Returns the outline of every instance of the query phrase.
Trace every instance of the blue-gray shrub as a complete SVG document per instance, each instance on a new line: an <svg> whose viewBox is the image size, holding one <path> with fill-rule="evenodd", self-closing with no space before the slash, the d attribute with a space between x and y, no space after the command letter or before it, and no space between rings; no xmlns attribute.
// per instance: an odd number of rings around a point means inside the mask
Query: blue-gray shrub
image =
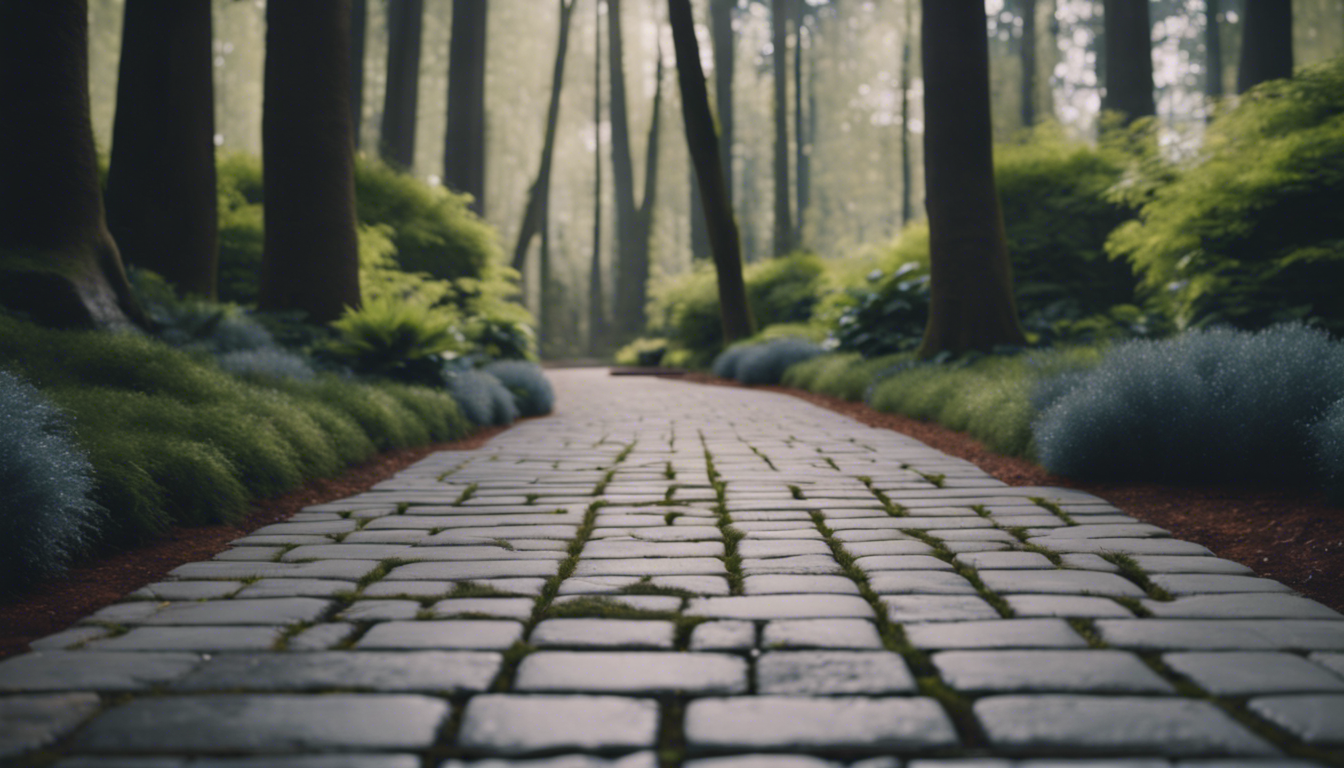
<svg viewBox="0 0 1344 768"><path fill-rule="evenodd" d="M489 363L480 370L495 377L513 394L518 411L521 416L535 416L549 413L553 410L554 400L554 391L539 365L528 361L516 360L507 360Z"/></svg>
<svg viewBox="0 0 1344 768"><path fill-rule="evenodd" d="M0 492L0 592L8 592L25 583L62 572L72 556L84 549L99 529L104 513L90 498L93 487L93 470L86 456L73 441L64 414L48 403L35 388L9 372L0 371Z"/></svg>
<svg viewBox="0 0 1344 768"><path fill-rule="evenodd" d="M1133 341L1117 346L1091 373L1070 376L1043 392L1037 399L1045 408L1033 425L1040 463L1053 472L1076 477L1188 481L1209 480L1304 480L1316 473L1317 461L1313 430L1331 406L1344 397L1344 343L1332 341L1326 333L1293 323L1251 333L1220 329L1192 332L1165 341Z"/></svg>
<svg viewBox="0 0 1344 768"><path fill-rule="evenodd" d="M1316 462L1327 496L1336 504L1344 505L1344 398L1328 409L1324 417L1312 427Z"/></svg>
<svg viewBox="0 0 1344 768"><path fill-rule="evenodd" d="M812 342L796 338L781 338L747 348L737 361L735 378L747 385L768 385L779 384L785 372L791 365L808 360L823 353L822 347Z"/></svg>
<svg viewBox="0 0 1344 768"><path fill-rule="evenodd" d="M464 416L473 423L482 426L511 424L519 415L513 396L499 379L478 369L450 373L446 376L448 392L457 402Z"/></svg>
<svg viewBox="0 0 1344 768"><path fill-rule="evenodd" d="M713 360L712 371L715 376L727 379L738 379L738 366L742 358L752 346L743 345L735 345L723 351Z"/></svg>

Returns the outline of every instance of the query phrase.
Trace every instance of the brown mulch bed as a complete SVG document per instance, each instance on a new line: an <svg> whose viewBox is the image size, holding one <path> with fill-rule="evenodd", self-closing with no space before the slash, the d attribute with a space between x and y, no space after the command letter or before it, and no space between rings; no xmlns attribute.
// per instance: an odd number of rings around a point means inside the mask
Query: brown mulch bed
<svg viewBox="0 0 1344 768"><path fill-rule="evenodd" d="M1236 486L1167 485L1151 483L1084 482L1051 474L1029 460L996 454L966 434L904 416L879 412L863 404L790 388L774 386L758 388L785 393L844 414L867 425L890 429L906 434L948 454L971 461L996 478L1012 486L1054 486L1078 489L1100 496L1134 517L1170 530L1175 537L1204 545L1220 556L1247 565L1261 575L1276 580L1336 610L1344 613L1344 510L1328 506L1323 494L1299 488ZM689 381L728 386L742 385L702 374L687 375Z"/></svg>
<svg viewBox="0 0 1344 768"><path fill-rule="evenodd" d="M336 477L313 480L292 492L254 502L247 516L237 524L171 529L162 537L141 547L100 557L71 570L65 577L45 582L20 595L0 603L0 659L25 651L29 642L68 627L77 620L162 577L171 570L186 563L204 560L227 548L231 541L263 526L286 519L304 507L357 494L436 451L475 449L506 428L492 427L481 430L464 440L389 451Z"/></svg>

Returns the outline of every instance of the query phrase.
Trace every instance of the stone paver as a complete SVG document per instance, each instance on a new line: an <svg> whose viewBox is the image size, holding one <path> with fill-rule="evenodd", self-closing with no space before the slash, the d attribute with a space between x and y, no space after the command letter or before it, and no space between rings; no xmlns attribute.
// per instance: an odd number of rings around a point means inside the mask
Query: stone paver
<svg viewBox="0 0 1344 768"><path fill-rule="evenodd" d="M872 429L784 395L576 370L551 373L558 390L558 414L516 425L477 450L439 452L356 496L317 505L237 540L215 559L188 564L0 665L0 762L84 768L1059 768L1292 768L1344 762L1344 617L1080 490L1008 487L972 466L894 432ZM1138 565L1146 581L1118 566Z"/></svg>

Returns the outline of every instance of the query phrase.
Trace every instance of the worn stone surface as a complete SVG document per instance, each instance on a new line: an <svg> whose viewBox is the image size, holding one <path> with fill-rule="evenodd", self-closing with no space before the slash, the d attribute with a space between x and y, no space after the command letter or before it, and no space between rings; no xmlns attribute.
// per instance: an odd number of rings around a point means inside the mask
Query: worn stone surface
<svg viewBox="0 0 1344 768"><path fill-rule="evenodd" d="M702 699L691 702L686 711L685 728L687 743L692 750L849 750L853 751L920 750L956 745L957 738L949 718L933 700L920 698L802 698L771 696Z"/></svg>
<svg viewBox="0 0 1344 768"><path fill-rule="evenodd" d="M487 754L516 755L559 749L586 750L638 749L652 747L656 741L659 713L657 703L651 700L604 696L523 696L490 694L474 697L467 705L458 737L458 745L468 751Z"/></svg>
<svg viewBox="0 0 1344 768"><path fill-rule="evenodd" d="M1277 696L1252 699L1248 705L1251 710L1271 721L1310 744L1335 747L1344 746L1344 695L1318 695L1301 696Z"/></svg>
<svg viewBox="0 0 1344 768"><path fill-rule="evenodd" d="M679 692L698 694L742 693L747 687L747 665L741 658L723 654L697 653L540 651L529 655L520 663L514 689L521 691L620 693L631 694L653 694Z"/></svg>
<svg viewBox="0 0 1344 768"><path fill-rule="evenodd" d="M807 619L772 621L766 624L762 633L761 645L766 648L878 649L882 647L882 641L873 622L860 619Z"/></svg>
<svg viewBox="0 0 1344 768"><path fill-rule="evenodd" d="M61 694L12 696L0 698L0 759L10 758L28 751L46 747L67 734L96 712L100 706L98 697L90 693L67 693Z"/></svg>
<svg viewBox="0 0 1344 768"><path fill-rule="evenodd" d="M1172 693L1174 688L1150 669L1135 655L1118 651L1098 650L1070 651L951 651L934 654L933 661L944 681L956 690L974 693L1081 692L1108 693Z"/></svg>
<svg viewBox="0 0 1344 768"><path fill-rule="evenodd" d="M522 638L522 623L513 621L477 620L436 620L432 621L391 621L374 625L355 645L360 649L452 649L475 650L503 650Z"/></svg>
<svg viewBox="0 0 1344 768"><path fill-rule="evenodd" d="M796 651L782 651L765 653L756 663L756 691L762 694L795 695L870 695L912 693L916 690L914 680L900 656L888 652Z"/></svg>
<svg viewBox="0 0 1344 768"><path fill-rule="evenodd" d="M995 621L974 621L920 624L907 627L907 635L911 643L918 647L932 649L1004 649L1027 648L1085 648L1087 642L1062 619L1002 619Z"/></svg>
<svg viewBox="0 0 1344 768"><path fill-rule="evenodd" d="M625 649L658 649L669 650L674 646L675 626L667 621L575 618L571 619L548 619L538 624L529 637L529 643L541 648L555 647Z"/></svg>
<svg viewBox="0 0 1344 768"><path fill-rule="evenodd" d="M245 654L222 654L202 663L196 670L177 681L172 687L187 691L315 691L339 689L368 690L378 692L478 692L486 689L500 668L501 658L498 653L421 651L413 652L368 652L336 652Z"/></svg>

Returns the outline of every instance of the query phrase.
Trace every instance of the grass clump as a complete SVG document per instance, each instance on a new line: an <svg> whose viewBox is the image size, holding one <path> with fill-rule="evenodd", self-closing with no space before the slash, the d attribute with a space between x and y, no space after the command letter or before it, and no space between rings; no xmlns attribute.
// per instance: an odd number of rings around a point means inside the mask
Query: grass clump
<svg viewBox="0 0 1344 768"><path fill-rule="evenodd" d="M61 572L69 561L87 546L103 518L103 510L92 500L93 466L73 440L66 417L42 397L36 388L10 373L0 369L0 430L6 437L0 444L0 537L9 553L0 560L0 593L7 592L24 583Z"/></svg>
<svg viewBox="0 0 1344 768"><path fill-rule="evenodd" d="M519 414L524 417L548 414L553 410L555 396L554 391L539 365L528 361L516 360L492 362L483 367L483 371L499 380L509 392L513 394Z"/></svg>

